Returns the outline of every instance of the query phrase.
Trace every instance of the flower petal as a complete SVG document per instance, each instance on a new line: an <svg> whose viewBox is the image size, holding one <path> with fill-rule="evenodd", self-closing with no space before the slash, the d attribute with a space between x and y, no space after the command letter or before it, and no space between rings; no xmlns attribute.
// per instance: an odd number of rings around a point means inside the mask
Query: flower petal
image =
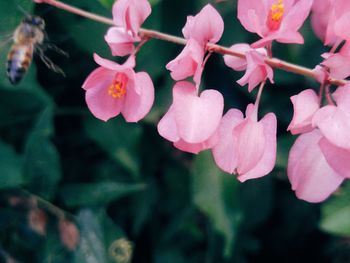
<svg viewBox="0 0 350 263"><path fill-rule="evenodd" d="M105 36L105 40L111 49L113 57L114 56L125 56L132 53L134 50L134 44L135 40L134 37L127 32L122 28L118 27L111 27L107 32Z"/></svg>
<svg viewBox="0 0 350 263"><path fill-rule="evenodd" d="M341 107L337 107L328 105L322 108L316 112L313 118L312 123L313 121L313 126L317 126L321 131L324 136L332 143L339 147L346 149L350 149L350 133L348 132L350 129L350 112L345 109Z"/></svg>
<svg viewBox="0 0 350 263"><path fill-rule="evenodd" d="M174 97L174 105L175 117L180 137L187 142L192 143L198 143L207 140L215 131L219 126L223 110L223 97L217 90L207 90L203 91L200 97L192 94L196 91L196 87L192 84L187 82L178 82L174 87L173 95Z"/></svg>
<svg viewBox="0 0 350 263"><path fill-rule="evenodd" d="M102 67L99 67L92 72L91 72L83 84L82 87L85 91L91 88L97 88L101 86L104 87L108 87L112 82L114 78L115 74L115 72L111 70L106 69Z"/></svg>
<svg viewBox="0 0 350 263"><path fill-rule="evenodd" d="M147 73L143 72L138 72L140 73L136 73L134 83L135 86L139 87L139 93L137 93L135 87L130 87L127 91L125 102L124 106L122 110L122 114L127 122L137 122L148 114L153 104L154 100L154 88L153 83L150 77Z"/></svg>
<svg viewBox="0 0 350 263"><path fill-rule="evenodd" d="M117 116L120 112L122 108L124 103L124 99L120 99L114 98L108 94L108 87L110 85L95 87L97 88L91 88L86 91L86 102L90 111L97 118L106 121L111 118Z"/></svg>
<svg viewBox="0 0 350 263"><path fill-rule="evenodd" d="M263 155L257 163L255 167L244 173L239 174L238 179L239 181L243 182L249 179L259 178L268 174L271 172L275 165L276 159L276 154L277 146L276 142L277 120L275 114L269 112L260 122L263 126L265 145Z"/></svg>
<svg viewBox="0 0 350 263"><path fill-rule="evenodd" d="M293 118L290 124L287 129L288 131L290 130L292 134L296 134L308 132L313 129L312 124L312 118L315 113L319 108L318 96L312 89L308 89L303 91L297 95L295 95L290 98L293 104L294 112Z"/></svg>
<svg viewBox="0 0 350 263"><path fill-rule="evenodd" d="M208 42L214 43L218 42L221 37L223 33L224 27L224 23L222 18L218 12L214 7L208 4L194 17L188 17L187 22L183 30L186 39L190 39L191 38L196 40L200 45L204 44Z"/></svg>
<svg viewBox="0 0 350 263"><path fill-rule="evenodd" d="M322 137L322 136L319 130L315 130L311 132L303 134L296 140L290 151L288 163L288 176L292 185L292 189L295 191L298 198L311 202L322 202L327 198L337 189L344 179L344 178L336 173L329 165L323 155L318 143Z"/></svg>
<svg viewBox="0 0 350 263"><path fill-rule="evenodd" d="M322 138L319 143L319 145L328 163L338 174L342 176L350 179L350 151L338 147L329 142L326 138Z"/></svg>
<svg viewBox="0 0 350 263"><path fill-rule="evenodd" d="M212 150L213 156L215 161L219 168L226 172L231 174L235 172L237 166L238 156L237 158L236 143L237 145L236 138L232 135L233 130L239 123L243 121L243 113L236 109L230 109L223 117L220 124L219 131L219 141Z"/></svg>

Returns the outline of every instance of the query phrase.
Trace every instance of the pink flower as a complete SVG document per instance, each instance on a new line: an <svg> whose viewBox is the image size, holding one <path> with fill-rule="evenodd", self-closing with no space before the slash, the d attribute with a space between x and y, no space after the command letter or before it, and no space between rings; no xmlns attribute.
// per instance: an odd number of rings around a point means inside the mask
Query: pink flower
<svg viewBox="0 0 350 263"><path fill-rule="evenodd" d="M267 54L266 50L261 48L257 49L253 49L247 44L234 44L230 49L241 52L245 52L246 58L237 58L232 56L226 55L224 57L225 64L235 70L239 71L246 70L246 72L242 78L236 82L242 86L248 84L248 91L250 92L260 83L268 79L273 83L273 71L271 67L265 63L264 59Z"/></svg>
<svg viewBox="0 0 350 263"><path fill-rule="evenodd" d="M134 42L141 40L137 37L133 37L129 32L125 31L125 29L118 27L111 27L107 32L105 36L105 40L111 49L113 57L114 56L125 56L132 53L134 50Z"/></svg>
<svg viewBox="0 0 350 263"><path fill-rule="evenodd" d="M350 150L350 107L349 109L350 101L350 84L338 88L336 92L333 95L338 106L328 105L322 108L316 112L312 120L313 126L317 126L328 141L337 146L344 149Z"/></svg>
<svg viewBox="0 0 350 263"><path fill-rule="evenodd" d="M290 130L292 134L296 134L309 132L309 131L313 130L312 123L312 119L314 115L319 108L319 103L317 94L311 89L308 89L303 91L297 95L295 95L290 98L293 104L294 109L294 113L293 118L287 130Z"/></svg>
<svg viewBox="0 0 350 263"><path fill-rule="evenodd" d="M151 13L151 6L147 0L117 0L113 6L113 11L112 9L113 16L113 20L115 25L123 28L127 31L131 32L132 36L137 36L140 27L146 19Z"/></svg>
<svg viewBox="0 0 350 263"><path fill-rule="evenodd" d="M338 37L343 40L350 40L350 31L349 27L350 17L350 2L347 0L333 0L329 9L330 14L329 15L328 25L327 28L325 40L325 45L329 45L336 41Z"/></svg>
<svg viewBox="0 0 350 263"><path fill-rule="evenodd" d="M267 114L262 120L257 121L257 108L252 104L247 106L246 115L244 119L242 112L236 109L229 110L224 116L221 122L219 130L219 141L212 150L215 162L224 171L230 173L238 173L238 180L243 182L249 179L258 178L266 175L271 172L275 164L276 156L276 137L277 121L275 115L272 113Z"/></svg>
<svg viewBox="0 0 350 263"><path fill-rule="evenodd" d="M195 39L200 45L204 45L208 42L214 43L218 42L221 37L223 33L224 27L224 23L220 15L215 8L208 4L195 16L188 16L186 24L182 30L183 34L186 39Z"/></svg>
<svg viewBox="0 0 350 263"><path fill-rule="evenodd" d="M194 40L190 39L181 53L173 60L169 62L166 66L167 69L171 71L171 76L174 80L178 81L194 75L194 80L197 85L200 81L201 74L203 69L202 66L204 54L203 48Z"/></svg>
<svg viewBox="0 0 350 263"><path fill-rule="evenodd" d="M290 151L288 162L288 177L294 191L295 191L298 198L311 202L321 202L330 196L340 185L345 178L334 171L326 160L322 152L319 144L323 137L319 130L317 128L311 132L303 134L296 140Z"/></svg>
<svg viewBox="0 0 350 263"><path fill-rule="evenodd" d="M130 54L134 51L134 43L140 41L140 39L138 36L138 30L142 24L151 13L151 6L147 0L117 0L113 6L113 20L116 26L110 28L105 36L105 40L110 47L114 56L124 56Z"/></svg>
<svg viewBox="0 0 350 263"><path fill-rule="evenodd" d="M302 36L298 31L304 22L308 15L312 6L313 0L300 0L295 2L294 0L238 0L238 17L242 25L250 32L257 33L262 39L253 44L253 47L260 47L268 45L274 40L283 43L295 43L302 44L304 41Z"/></svg>
<svg viewBox="0 0 350 263"><path fill-rule="evenodd" d="M154 100L154 89L152 81L148 74L144 72L135 73L133 69L135 61L133 56L124 64L120 65L112 61L104 59L95 54L94 55L95 62L101 66L93 71L84 82L83 87L86 91L86 101L90 110L95 117L105 121L122 113L122 114L127 122L136 122L143 118L150 110Z"/></svg>
<svg viewBox="0 0 350 263"><path fill-rule="evenodd" d="M327 29L329 22L330 17L333 3L335 1L331 0L323 0L321 1L314 1L312 8L311 17L311 21L312 27L317 37L321 39L324 42L330 45L333 45L336 41L337 37L333 34L330 34L330 32L327 33Z"/></svg>
<svg viewBox="0 0 350 263"><path fill-rule="evenodd" d="M340 79L347 78L350 74L350 45L348 41L345 44L338 53L325 53L321 56L325 58L325 59L321 64L329 69L329 74L331 78L336 78Z"/></svg>
<svg viewBox="0 0 350 263"><path fill-rule="evenodd" d="M220 123L223 111L223 97L217 90L206 90L202 92L200 96L197 95L198 91L196 87L190 82L183 81L175 84L173 91L173 102L170 108L160 121L158 125L158 131L161 136L174 143L174 146L184 151L195 153L213 147L217 140L217 136L216 132Z"/></svg>

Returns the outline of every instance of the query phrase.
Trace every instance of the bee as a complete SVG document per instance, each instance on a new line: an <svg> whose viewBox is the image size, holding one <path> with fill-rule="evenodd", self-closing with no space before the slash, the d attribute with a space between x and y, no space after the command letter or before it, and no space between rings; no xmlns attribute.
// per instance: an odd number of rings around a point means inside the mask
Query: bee
<svg viewBox="0 0 350 263"><path fill-rule="evenodd" d="M41 17L37 16L26 15L26 16L18 26L15 31L12 37L13 43L7 57L7 75L9 80L13 85L17 84L21 81L28 70L32 62L34 53L37 53L46 66L56 72L64 75L64 72L58 67L48 58L44 55L44 48L51 48L60 53L66 55L66 53L53 45L43 45L46 38L45 25L45 21Z"/></svg>

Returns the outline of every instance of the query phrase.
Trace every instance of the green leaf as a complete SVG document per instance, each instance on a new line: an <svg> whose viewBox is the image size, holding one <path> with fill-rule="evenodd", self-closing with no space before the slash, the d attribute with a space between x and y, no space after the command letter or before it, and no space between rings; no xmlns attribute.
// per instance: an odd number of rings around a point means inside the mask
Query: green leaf
<svg viewBox="0 0 350 263"><path fill-rule="evenodd" d="M39 195L46 199L52 198L55 194L56 187L61 177L61 170L59 154L55 146L50 140L53 132L52 114L52 109L48 108L41 115L36 125L33 129L27 141L25 148L24 173L25 178L28 183L28 187L30 191Z"/></svg>
<svg viewBox="0 0 350 263"><path fill-rule="evenodd" d="M235 198L237 183L233 177L220 171L214 163L210 152L207 151L200 154L196 157L192 174L192 191L194 204L209 218L217 232L224 236L225 240L225 245L224 252L225 256L230 256L235 236L235 231L236 225L240 217L239 211L232 210L232 204L230 204Z"/></svg>
<svg viewBox="0 0 350 263"><path fill-rule="evenodd" d="M22 174L22 159L19 155L15 153L14 149L10 145L0 142L0 189L12 188L21 186L24 182Z"/></svg>
<svg viewBox="0 0 350 263"><path fill-rule="evenodd" d="M111 182L101 182L94 184L72 184L64 186L60 193L63 201L66 205L71 207L82 206L106 205L110 202L116 200L125 196L145 189L145 185L141 184L131 184Z"/></svg>
<svg viewBox="0 0 350 263"><path fill-rule="evenodd" d="M113 244L114 242L122 239L126 241L124 232L116 225L110 220L103 210L82 209L79 213L77 218L77 222L80 228L80 243L78 248L74 253L74 262L79 263L83 262L86 263L98 263L117 262L111 257L113 256L109 253L109 249Z"/></svg>
<svg viewBox="0 0 350 263"><path fill-rule="evenodd" d="M85 129L88 136L93 140L115 160L131 173L135 175L139 175L139 143L142 133L142 129L140 125L126 123L120 116L107 122L103 122L94 118L90 118L85 121Z"/></svg>
<svg viewBox="0 0 350 263"><path fill-rule="evenodd" d="M98 0L101 4L109 10L111 10L113 5L115 1L116 0Z"/></svg>
<svg viewBox="0 0 350 263"><path fill-rule="evenodd" d="M322 209L321 210L322 214L320 226L324 231L337 235L350 237L350 219L349 221L350 215L350 185L349 183L343 188L334 196L328 201L322 205Z"/></svg>

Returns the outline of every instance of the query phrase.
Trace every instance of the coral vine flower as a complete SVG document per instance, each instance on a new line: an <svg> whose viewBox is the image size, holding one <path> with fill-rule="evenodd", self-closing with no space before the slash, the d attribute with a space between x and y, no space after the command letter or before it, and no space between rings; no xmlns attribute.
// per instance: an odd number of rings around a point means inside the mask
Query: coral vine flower
<svg viewBox="0 0 350 263"><path fill-rule="evenodd" d="M350 101L350 83L342 87L339 87L333 96L338 106L328 105L318 110L314 116L312 121L313 125L318 127L327 140L338 147L348 150L350 150L350 107L349 109Z"/></svg>
<svg viewBox="0 0 350 263"><path fill-rule="evenodd" d="M168 63L166 67L171 73L171 77L176 81L184 79L191 76L194 76L194 81L199 84L202 71L202 66L204 54L203 48L194 40L190 39L185 47L181 53L173 60Z"/></svg>
<svg viewBox="0 0 350 263"><path fill-rule="evenodd" d="M105 40L110 47L114 56L124 56L132 53L134 49L134 42L140 41L140 38L138 36L138 30L142 24L151 13L151 6L147 0L117 0L113 6L113 20L116 27L111 27L107 32L105 36Z"/></svg>
<svg viewBox="0 0 350 263"><path fill-rule="evenodd" d="M224 23L222 18L215 8L208 4L195 16L188 16L187 21L182 31L185 38L188 39L195 39L198 43L202 45L208 42L215 43L219 41L223 33L224 27Z"/></svg>
<svg viewBox="0 0 350 263"><path fill-rule="evenodd" d="M246 118L243 117L243 113L236 109L229 110L224 116L221 122L219 130L219 141L212 150L215 162L224 171L230 173L238 173L238 180L243 182L249 179L258 178L266 175L271 172L275 164L276 156L276 135L277 123L276 116L272 113L267 114L262 120L257 121L257 106L251 104L247 106L246 114Z"/></svg>
<svg viewBox="0 0 350 263"><path fill-rule="evenodd" d="M350 16L350 1L346 0L338 0L334 1L331 0L329 11L329 17L328 24L326 32L325 41L325 45L329 45L336 41L340 39L343 40L350 40L350 32L349 28ZM321 1L316 1L319 2Z"/></svg>
<svg viewBox="0 0 350 263"><path fill-rule="evenodd" d="M327 28L328 26L332 8L333 0L323 0L321 1L314 1L312 8L311 17L311 24L314 31L317 37L321 39L325 44L330 45L334 44L336 41L337 37L329 32L327 32Z"/></svg>
<svg viewBox="0 0 350 263"><path fill-rule="evenodd" d="M122 113L122 114L127 122L136 122L143 118L150 110L154 100L154 89L152 81L148 74L144 72L135 73L133 69L135 61L134 62L134 57L130 57L126 63L122 65L120 65L114 62L100 57L96 54L94 55L95 62L101 66L92 72L85 81L82 87L86 90L86 101L90 110L95 117L105 121Z"/></svg>
<svg viewBox="0 0 350 263"><path fill-rule="evenodd" d="M224 27L224 23L219 13L208 3L196 16L188 16L186 24L183 29L183 34L188 41L182 52L173 60L168 63L166 67L171 73L172 78L177 81L182 80L188 77L194 76L194 80L197 85L200 83L200 80L203 69L203 61L207 42L216 43L222 36Z"/></svg>
<svg viewBox="0 0 350 263"><path fill-rule="evenodd" d="M170 108L160 121L158 125L158 131L161 136L174 143L174 146L184 151L196 153L214 146L217 140L217 136L216 132L219 126L223 111L224 104L222 95L217 90L206 90L202 92L200 96L197 95L198 91L196 86L189 82L183 81L175 84L173 91L173 102Z"/></svg>
<svg viewBox="0 0 350 263"><path fill-rule="evenodd" d="M260 83L268 79L269 79L271 83L274 83L273 78L273 71L271 67L265 63L264 58L267 54L265 48L253 49L247 44L241 43L233 45L230 49L235 51L244 52L247 58L237 58L232 56L226 55L224 57L225 64L229 67L235 70L239 71L246 70L245 75L236 82L242 86L248 84L248 91L250 92Z"/></svg>
<svg viewBox="0 0 350 263"><path fill-rule="evenodd" d="M311 89L308 89L303 91L297 95L293 96L290 98L293 104L294 109L294 113L293 118L287 130L291 131L292 134L296 134L309 132L309 131L313 130L312 123L312 118L319 108L319 103L317 94Z"/></svg>
<svg viewBox="0 0 350 263"><path fill-rule="evenodd" d="M283 43L295 43L302 44L304 40L298 31L306 19L310 11L313 1L314 0L301 0L297 1L291 0L238 0L238 18L243 26L250 32L258 34L262 39L253 44L253 47L260 47L268 45L274 40Z"/></svg>
<svg viewBox="0 0 350 263"><path fill-rule="evenodd" d="M349 41L347 41L338 53L326 53L322 54L322 57L326 59L321 63L321 64L329 69L329 76L333 78L337 78L341 79L346 78L350 75L350 46Z"/></svg>
<svg viewBox="0 0 350 263"><path fill-rule="evenodd" d="M336 172L329 164L326 160L324 155L320 147L320 143L324 138L319 130L316 129L311 132L303 134L296 140L290 151L288 162L288 177L292 185L292 189L296 192L296 196L301 199L311 202L322 202L327 198L338 188L345 178Z"/></svg>
<svg viewBox="0 0 350 263"><path fill-rule="evenodd" d="M112 11L113 15L113 20L116 26L123 27L126 31L130 31L133 36L137 36L140 27L146 19L151 13L151 6L148 0L119 0L114 3Z"/></svg>

